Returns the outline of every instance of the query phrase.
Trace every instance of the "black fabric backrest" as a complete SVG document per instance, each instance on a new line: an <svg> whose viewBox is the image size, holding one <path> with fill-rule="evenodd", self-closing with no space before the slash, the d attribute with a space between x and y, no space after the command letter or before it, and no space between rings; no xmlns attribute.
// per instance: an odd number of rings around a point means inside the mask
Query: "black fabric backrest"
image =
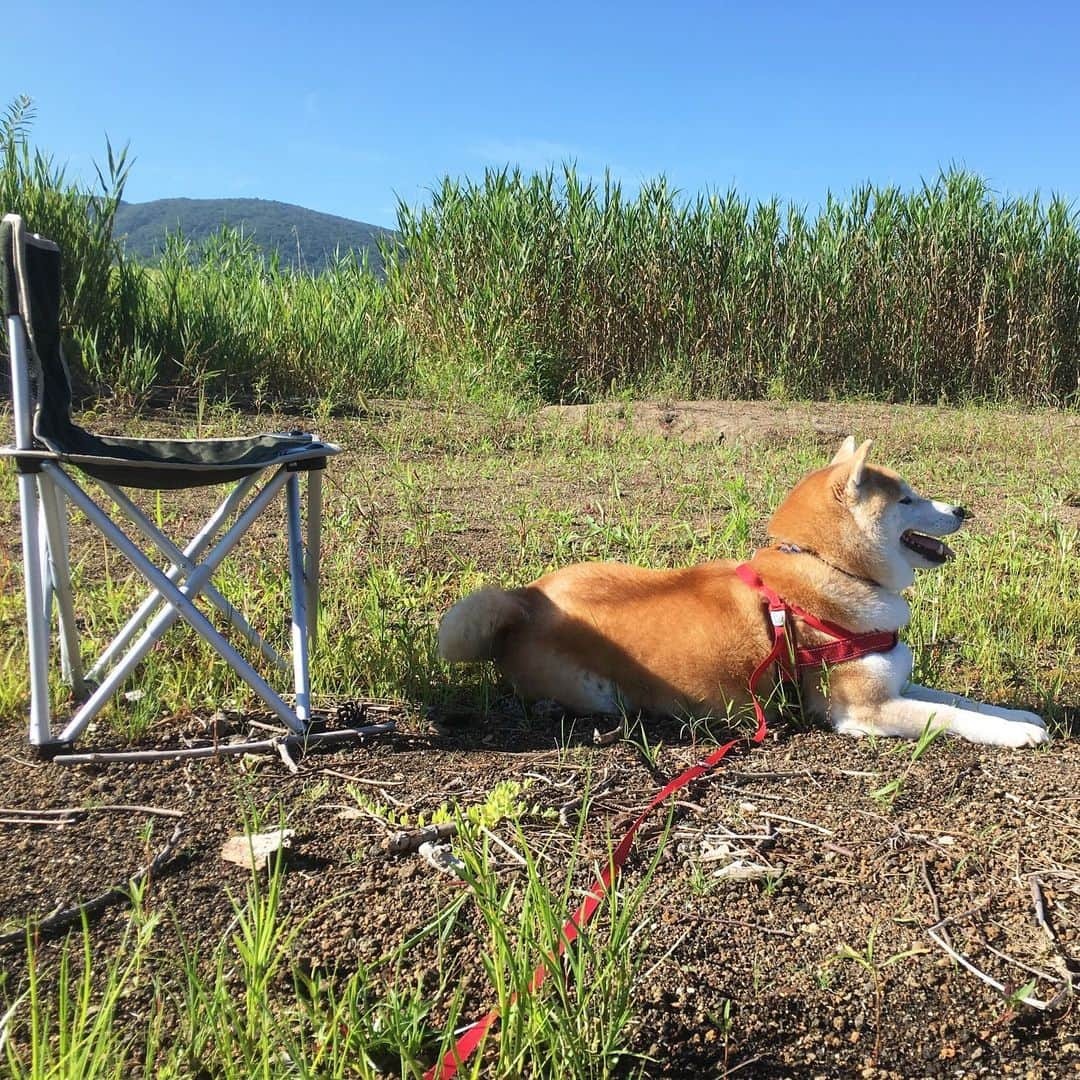
<svg viewBox="0 0 1080 1080"><path fill-rule="evenodd" d="M61 256L56 244L26 232L19 221L8 215L0 226L0 287L3 299L5 315L16 314L22 316L30 341L32 382L36 395L35 434L47 443L62 442L71 428L71 385L61 349L60 318L61 288Z"/></svg>

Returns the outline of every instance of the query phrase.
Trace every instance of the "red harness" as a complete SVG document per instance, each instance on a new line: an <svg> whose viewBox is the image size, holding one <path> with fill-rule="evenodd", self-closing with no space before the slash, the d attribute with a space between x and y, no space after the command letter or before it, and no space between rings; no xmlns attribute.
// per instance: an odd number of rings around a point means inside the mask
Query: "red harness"
<svg viewBox="0 0 1080 1080"><path fill-rule="evenodd" d="M767 603L773 642L772 650L753 672L749 684L759 722L763 719L763 711L756 692L757 684L774 663L778 664L782 677L794 682L799 670L826 666L857 659L872 653L889 651L897 645L899 638L897 631L878 631L856 634L845 628L817 617L794 604L785 601L772 589L764 583L749 563L741 563L734 571L740 579L763 596ZM828 635L836 640L818 646L804 647L796 645L789 615L796 616L818 631Z"/></svg>
<svg viewBox="0 0 1080 1080"><path fill-rule="evenodd" d="M897 644L897 632L853 633L835 624L819 619L793 604L786 603L777 593L764 584L748 563L736 567L737 576L766 598L773 635L773 646L769 654L755 670L749 684L758 724L749 742L760 746L767 734L765 713L756 692L757 683L775 662L783 675L793 680L798 670L856 659L870 653L888 651ZM529 995L538 991L556 962L575 941L600 905L628 857L637 832L655 810L692 781L711 772L740 740L733 739L716 748L661 789L634 821L612 853L610 860L578 908L565 923L552 957L538 964L527 989ZM464 1029L457 1040L425 1074L425 1080L451 1080L459 1068L479 1047L500 1016L497 1006ZM798 617L817 630L834 638L833 642L810 648L797 647L789 624L789 613ZM516 991L510 998L512 1004L519 998Z"/></svg>

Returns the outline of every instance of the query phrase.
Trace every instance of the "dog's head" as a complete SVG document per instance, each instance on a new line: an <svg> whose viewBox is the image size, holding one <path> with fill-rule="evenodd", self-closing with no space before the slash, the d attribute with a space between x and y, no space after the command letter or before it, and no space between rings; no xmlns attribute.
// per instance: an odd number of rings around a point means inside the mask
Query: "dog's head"
<svg viewBox="0 0 1080 1080"><path fill-rule="evenodd" d="M961 507L922 497L892 470L868 463L869 440L856 448L854 437L848 436L829 465L806 476L782 503L771 520L768 533L775 539L812 551L834 566L898 592L912 584L915 570L942 565L954 555L950 548L938 538L958 531L966 514Z"/></svg>

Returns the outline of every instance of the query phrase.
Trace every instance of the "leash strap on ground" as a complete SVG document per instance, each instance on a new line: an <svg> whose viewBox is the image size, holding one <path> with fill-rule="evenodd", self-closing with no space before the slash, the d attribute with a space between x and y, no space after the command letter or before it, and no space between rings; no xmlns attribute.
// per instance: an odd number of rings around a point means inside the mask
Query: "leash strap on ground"
<svg viewBox="0 0 1080 1080"><path fill-rule="evenodd" d="M625 863L638 831L651 814L674 794L698 778L711 771L742 740L730 740L664 786L632 824L614 851L608 866L601 874L578 909L564 924L554 958L538 965L528 987L528 993L533 994L540 988L551 969L550 964L563 956L602 902L613 881ZM476 1050L499 1015L499 1008L494 1008L464 1031L453 1048L425 1074L425 1080L452 1080L459 1068ZM786 647L781 632L770 655L755 671L750 683L752 693L757 681L773 662L780 649ZM767 733L765 714L755 693L754 703L758 726L750 741L760 745ZM517 1002L516 994L511 997L511 1003Z"/></svg>
<svg viewBox="0 0 1080 1080"><path fill-rule="evenodd" d="M796 669L853 660L873 652L887 651L896 645L899 636L892 632L878 632L858 635L785 602L775 591L766 586L751 567L744 563L735 568L739 578L762 595L767 603L773 642L770 652L754 670L748 682L758 725L750 743L761 744L767 733L765 712L757 692L758 683L776 663L782 672L792 676ZM537 966L526 991L531 995L540 988L555 961L562 957L597 909L627 859L637 832L652 813L678 791L715 768L740 740L731 740L685 771L662 788L633 823L613 852L610 862L575 913L564 924L555 956ZM464 1030L451 1050L425 1074L425 1080L450 1080L478 1048L499 1016L499 1008L494 1008ZM816 629L835 638L833 642L810 648L797 648L789 627L789 615L793 613ZM510 1000L513 1005L519 998L515 993Z"/></svg>

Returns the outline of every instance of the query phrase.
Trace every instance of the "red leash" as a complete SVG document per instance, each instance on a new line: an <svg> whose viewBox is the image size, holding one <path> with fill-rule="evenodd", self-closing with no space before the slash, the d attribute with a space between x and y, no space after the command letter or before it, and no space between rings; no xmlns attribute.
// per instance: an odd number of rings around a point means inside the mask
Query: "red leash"
<svg viewBox="0 0 1080 1080"><path fill-rule="evenodd" d="M775 662L781 670L791 678L794 669L836 663L892 648L899 637L895 632L855 635L843 628L819 619L794 605L787 604L772 590L767 587L749 565L744 563L735 568L737 575L748 585L761 593L767 602L773 635L772 649L751 675L749 685L758 725L749 742L760 745L767 733L765 713L756 692L757 684ZM580 906L563 926L555 957L561 958L600 905L614 878L621 870L628 856L637 832L653 811L674 794L695 780L713 770L740 740L735 739L723 744L662 788L630 827L614 851L610 861ZM483 1017L465 1029L452 1049L426 1073L424 1080L452 1080L459 1068L476 1050L500 1014L494 1007ZM789 629L789 613L793 613L815 628L835 638L835 642L811 648L796 647ZM536 993L551 970L547 963L541 963L535 970L528 987L528 994ZM519 998L513 994L511 1004Z"/></svg>

